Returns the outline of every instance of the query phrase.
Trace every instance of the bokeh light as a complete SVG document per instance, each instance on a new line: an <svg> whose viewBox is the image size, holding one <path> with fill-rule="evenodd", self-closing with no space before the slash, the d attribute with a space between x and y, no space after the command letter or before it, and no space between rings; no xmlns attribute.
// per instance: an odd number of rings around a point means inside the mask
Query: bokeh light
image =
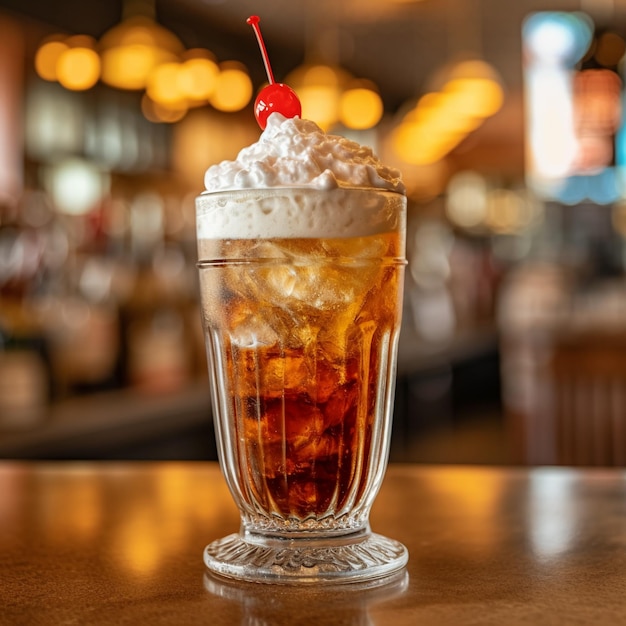
<svg viewBox="0 0 626 626"><path fill-rule="evenodd" d="M458 78L450 81L445 88L445 93L451 97L447 100L454 104L458 118L486 118L496 114L503 104L504 94L500 85L495 80L484 78Z"/></svg>
<svg viewBox="0 0 626 626"><path fill-rule="evenodd" d="M453 176L449 182L447 190L446 213L447 217L454 225L469 229L477 227L483 224L487 215L487 200L488 188L486 180L478 172L470 171L462 171Z"/></svg>
<svg viewBox="0 0 626 626"><path fill-rule="evenodd" d="M145 88L151 71L160 63L175 62L183 51L182 44L175 35L145 16L135 16L124 21L106 33L100 41L102 64L102 79L106 84L120 89L137 90Z"/></svg>
<svg viewBox="0 0 626 626"><path fill-rule="evenodd" d="M300 66L287 75L285 82L295 90L302 104L302 117L313 120L322 128L326 130L330 129L340 119L340 102L343 91L348 83L352 78L350 74L342 68L333 65L313 64L305 64Z"/></svg>
<svg viewBox="0 0 626 626"><path fill-rule="evenodd" d="M101 70L100 58L95 50L97 44L93 38L83 35L79 35L66 40L67 49L62 52L57 59L56 68L57 79L61 85L70 90L81 91L93 87L99 79Z"/></svg>
<svg viewBox="0 0 626 626"><path fill-rule="evenodd" d="M321 128L328 129L337 121L339 115L339 101L341 96L342 78L334 67L319 65L305 66L290 74L286 82L292 86L298 95L302 105L302 114L304 118L314 120Z"/></svg>
<svg viewBox="0 0 626 626"><path fill-rule="evenodd" d="M581 59L588 49L591 42L593 31L593 23L589 17L582 13L557 12L543 11L531 15L525 19L522 29L524 46L525 50L533 56L543 59L547 63L572 66Z"/></svg>
<svg viewBox="0 0 626 626"><path fill-rule="evenodd" d="M185 101L185 96L180 88L179 83L180 64L176 63L164 63L153 69L147 80L146 93L153 101L166 106L171 105L175 106L181 104Z"/></svg>
<svg viewBox="0 0 626 626"><path fill-rule="evenodd" d="M249 102L252 96L253 90L252 83L244 65L238 62L232 61L222 63L219 67L220 71L217 77L215 88L209 99L210 103L218 110L228 112L235 112L244 108Z"/></svg>
<svg viewBox="0 0 626 626"><path fill-rule="evenodd" d="M39 77L47 81L57 81L57 62L62 53L68 49L68 45L65 42L65 37L62 35L56 35L47 40L38 48L35 58L35 69Z"/></svg>
<svg viewBox="0 0 626 626"><path fill-rule="evenodd" d="M179 71L178 80L179 87L183 95L192 102L205 101L209 99L215 90L220 70L218 65L213 56L209 51L195 49L187 52L187 58L182 64Z"/></svg>
<svg viewBox="0 0 626 626"><path fill-rule="evenodd" d="M46 173L45 180L45 186L57 209L62 212L73 215L79 215L84 214L93 209L96 204L109 189L110 181L109 176L101 171L92 163L80 158L69 158L50 166Z"/></svg>
<svg viewBox="0 0 626 626"><path fill-rule="evenodd" d="M401 120L392 133L392 142L396 153L405 163L415 165L428 165L442 159L464 140L466 136L480 126L484 120L496 114L504 104L504 92L497 74L489 64L480 60L470 60L453 65L439 74L444 77L438 89L426 93L403 115Z"/></svg>
<svg viewBox="0 0 626 626"><path fill-rule="evenodd" d="M347 127L352 129L361 130L372 128L379 122L383 115L384 108L382 100L374 84L370 81L359 81L347 87L341 96L339 106L339 117L341 122Z"/></svg>

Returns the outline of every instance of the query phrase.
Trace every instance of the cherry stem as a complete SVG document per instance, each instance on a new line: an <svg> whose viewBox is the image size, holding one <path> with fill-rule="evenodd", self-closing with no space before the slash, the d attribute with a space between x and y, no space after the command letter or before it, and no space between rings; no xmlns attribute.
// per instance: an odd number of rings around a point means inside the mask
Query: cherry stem
<svg viewBox="0 0 626 626"><path fill-rule="evenodd" d="M262 56L269 81L270 84L274 84L275 82L268 55L259 26L260 18L257 16L250 16L246 21L253 28L261 50Z"/></svg>

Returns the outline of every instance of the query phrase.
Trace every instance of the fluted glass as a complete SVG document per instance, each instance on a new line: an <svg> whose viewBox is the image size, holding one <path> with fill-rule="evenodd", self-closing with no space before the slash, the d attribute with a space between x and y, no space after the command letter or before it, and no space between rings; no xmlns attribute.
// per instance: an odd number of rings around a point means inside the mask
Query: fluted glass
<svg viewBox="0 0 626 626"><path fill-rule="evenodd" d="M388 458L405 258L405 197L377 190L336 190L331 191L303 190L263 190L206 194L197 200L200 287L219 459L227 482L241 514L241 531L207 546L204 563L215 573L248 580L323 582L378 577L402 567L408 557L403 545L370 532L369 512L382 481ZM360 209L361 224L328 224L328 234L316 227L313 237L306 230L289 237L211 237L211 220L217 211L232 211L235 216L261 207L288 217L300 204L347 212Z"/></svg>

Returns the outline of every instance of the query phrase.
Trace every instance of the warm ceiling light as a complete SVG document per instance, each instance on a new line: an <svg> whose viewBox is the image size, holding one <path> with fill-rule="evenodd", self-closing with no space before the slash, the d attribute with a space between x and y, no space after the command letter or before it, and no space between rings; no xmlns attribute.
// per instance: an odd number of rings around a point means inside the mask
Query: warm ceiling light
<svg viewBox="0 0 626 626"><path fill-rule="evenodd" d="M341 89L351 78L350 74L338 66L316 65L306 67L302 80L302 84L306 86L324 86L335 87Z"/></svg>
<svg viewBox="0 0 626 626"><path fill-rule="evenodd" d="M346 89L341 96L339 106L339 112L340 120L346 127L357 130L365 130L373 127L381 120L383 113L383 104L374 84L368 81L359 81Z"/></svg>
<svg viewBox="0 0 626 626"><path fill-rule="evenodd" d="M175 35L159 25L149 17L140 15L127 18L105 34L100 41L102 61L102 81L118 89L137 90L145 88L149 74L159 64L177 61L183 50L183 45Z"/></svg>
<svg viewBox="0 0 626 626"><path fill-rule="evenodd" d="M481 60L468 60L457 64L450 70L447 82L443 88L444 93L451 94L460 99L459 108L465 111L465 115L486 118L492 116L501 108L504 98L504 93L500 83L500 78L492 66Z"/></svg>
<svg viewBox="0 0 626 626"><path fill-rule="evenodd" d="M392 136L392 142L395 153L406 163L419 163L419 157L416 162L413 156L418 150L422 149L428 141L426 129L423 125L415 123L403 123L394 129Z"/></svg>
<svg viewBox="0 0 626 626"><path fill-rule="evenodd" d="M441 107L445 97L441 92L428 92L421 97L418 101L416 106L414 110L417 113L428 111L437 110Z"/></svg>
<svg viewBox="0 0 626 626"><path fill-rule="evenodd" d="M504 94L502 89L498 83L490 79L482 78L462 78L452 80L446 85L445 93L451 95L456 103L458 110L468 117L486 118L491 116L498 112L502 105L504 100Z"/></svg>
<svg viewBox="0 0 626 626"><path fill-rule="evenodd" d="M432 126L428 124L405 122L398 125L392 134L392 144L395 152L404 162L415 165L425 165L434 163L441 159L462 141L467 134L464 130L460 130L451 125L447 126L443 123L439 126Z"/></svg>
<svg viewBox="0 0 626 626"><path fill-rule="evenodd" d="M423 122L428 128L430 133L439 133L448 134L452 133L466 135L480 126L483 122L482 118L473 116L465 115L463 109L459 108L459 103L452 100L444 103L440 109L431 113Z"/></svg>
<svg viewBox="0 0 626 626"><path fill-rule="evenodd" d="M326 131L330 128L340 119L340 100L345 87L352 77L346 70L334 65L312 64L305 64L293 70L284 81L295 90L302 104L302 116L315 122Z"/></svg>
<svg viewBox="0 0 626 626"><path fill-rule="evenodd" d="M434 84L437 88L421 97L403 118L393 134L392 145L398 156L409 164L422 165L432 163L443 158L461 142L471 132L480 126L485 119L495 114L503 106L504 94L496 71L488 64L480 59L462 62L442 69L437 74Z"/></svg>
<svg viewBox="0 0 626 626"><path fill-rule="evenodd" d="M210 58L190 58L184 62L180 68L178 79L179 88L185 96L191 100L201 101L206 100L211 96L215 89L220 71L216 62Z"/></svg>
<svg viewBox="0 0 626 626"><path fill-rule="evenodd" d="M302 106L302 117L314 121L322 128L327 130L335 124L339 117L339 101L341 94L336 88L329 86L303 86L296 89L299 98Z"/></svg>
<svg viewBox="0 0 626 626"><path fill-rule="evenodd" d="M54 35L39 47L36 53L35 60L35 69L39 77L47 81L57 81L57 62L62 53L66 51L69 47L65 42L65 36L61 35Z"/></svg>
<svg viewBox="0 0 626 626"><path fill-rule="evenodd" d="M95 50L95 39L84 35L80 35L66 39L67 49L59 55L56 66L57 79L61 85L70 90L81 91L93 87L99 79L101 67L99 57Z"/></svg>
<svg viewBox="0 0 626 626"><path fill-rule="evenodd" d="M487 62L479 59L471 59L459 62L452 66L449 73L449 79L462 78L489 78L493 80L498 80L498 75L494 68Z"/></svg>
<svg viewBox="0 0 626 626"><path fill-rule="evenodd" d="M352 77L347 71L340 67L335 65L313 64L303 64L289 73L284 82L295 88L303 86L324 86L342 89L350 81Z"/></svg>
<svg viewBox="0 0 626 626"><path fill-rule="evenodd" d="M37 50L34 63L37 74L44 80L56 81L69 90L84 90L90 88L100 79L111 87L128 90L146 90L141 108L147 118L156 122L173 122L183 118L189 108L211 104L218 110L229 112L239 111L248 104L252 96L253 87L245 65L237 62L228 62L218 65L214 56L209 50L202 48L185 49L177 37L154 21L154 0L125 0L125 14L122 22L107 32L97 45L93 38L83 35L67 38L63 35L55 35L46 39Z"/></svg>
<svg viewBox="0 0 626 626"><path fill-rule="evenodd" d="M220 73L219 67L212 59L205 57L188 58L184 63L164 63L153 69L147 80L146 92L152 100L169 108L182 108L206 103L215 90ZM231 100L227 106L242 108L237 100L238 96L233 99L231 94ZM231 69L241 70L240 65ZM231 75L230 81L234 80ZM243 105L247 104L247 100Z"/></svg>
<svg viewBox="0 0 626 626"><path fill-rule="evenodd" d="M185 101L185 97L179 86L179 77L181 65L177 63L165 63L156 67L150 74L147 82L146 91L149 97L155 102L166 105L170 105Z"/></svg>
<svg viewBox="0 0 626 626"><path fill-rule="evenodd" d="M392 141L394 150L399 157L406 163L417 165L425 165L433 163L437 161L445 155L440 137L430 132L427 126L421 124L409 123L405 123L397 127L392 134Z"/></svg>
<svg viewBox="0 0 626 626"><path fill-rule="evenodd" d="M230 61L221 64L214 91L210 98L210 102L214 108L227 112L234 112L243 109L249 102L252 96L253 89L251 81L244 65L238 62Z"/></svg>

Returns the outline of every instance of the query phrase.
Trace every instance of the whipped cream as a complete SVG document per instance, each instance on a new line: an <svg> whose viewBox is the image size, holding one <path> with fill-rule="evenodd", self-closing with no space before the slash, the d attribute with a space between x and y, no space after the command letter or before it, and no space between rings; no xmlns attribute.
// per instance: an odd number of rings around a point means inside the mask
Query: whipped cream
<svg viewBox="0 0 626 626"><path fill-rule="evenodd" d="M205 175L205 186L208 192L245 189L285 187L308 187L324 190L339 188L373 188L405 193L399 170L383 165L372 150L346 138L327 134L312 121L295 118L286 118L279 113L273 113L268 118L267 125L258 142L241 150L235 161L224 161L209 168Z"/></svg>

